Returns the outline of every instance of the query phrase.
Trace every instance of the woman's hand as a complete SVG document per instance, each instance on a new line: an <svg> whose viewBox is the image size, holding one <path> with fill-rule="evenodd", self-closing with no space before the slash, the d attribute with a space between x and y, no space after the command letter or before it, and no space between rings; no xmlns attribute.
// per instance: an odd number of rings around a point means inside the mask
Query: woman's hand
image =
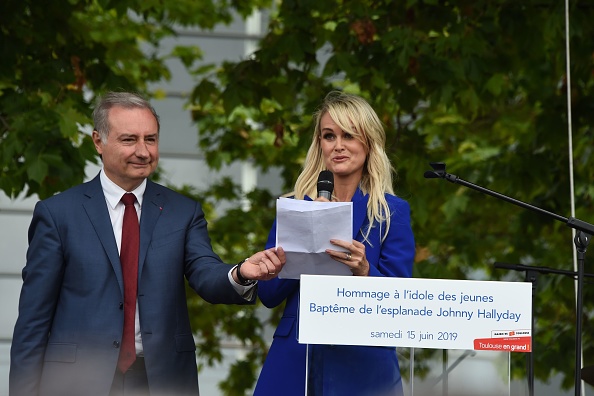
<svg viewBox="0 0 594 396"><path fill-rule="evenodd" d="M334 245L341 247L347 250L347 252L328 249L326 249L326 253L330 255L333 259L346 265L350 268L351 272L356 276L369 276L369 263L366 258L365 251L365 245L355 240L350 243L346 241L331 239L330 242Z"/></svg>

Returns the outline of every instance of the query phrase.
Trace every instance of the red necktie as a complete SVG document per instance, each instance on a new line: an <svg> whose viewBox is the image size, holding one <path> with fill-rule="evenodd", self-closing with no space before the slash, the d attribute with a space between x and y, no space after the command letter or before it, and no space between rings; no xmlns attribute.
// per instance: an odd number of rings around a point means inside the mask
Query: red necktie
<svg viewBox="0 0 594 396"><path fill-rule="evenodd" d="M132 364L136 360L135 339L135 315L137 291L138 263L139 241L139 227L138 216L134 204L136 198L134 194L130 193L125 193L121 200L125 206L122 231L120 255L124 285L124 325L118 367L121 372L125 372Z"/></svg>

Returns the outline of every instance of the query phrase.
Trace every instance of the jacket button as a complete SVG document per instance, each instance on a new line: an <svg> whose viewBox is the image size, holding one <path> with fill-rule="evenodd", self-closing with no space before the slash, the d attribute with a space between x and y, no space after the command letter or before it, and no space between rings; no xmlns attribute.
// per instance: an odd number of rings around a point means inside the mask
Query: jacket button
<svg viewBox="0 0 594 396"><path fill-rule="evenodd" d="M122 310L124 305L123 302L120 302L119 305L119 309Z"/></svg>
<svg viewBox="0 0 594 396"><path fill-rule="evenodd" d="M119 348L120 346L120 342L118 341L114 341L113 344L114 348Z"/></svg>

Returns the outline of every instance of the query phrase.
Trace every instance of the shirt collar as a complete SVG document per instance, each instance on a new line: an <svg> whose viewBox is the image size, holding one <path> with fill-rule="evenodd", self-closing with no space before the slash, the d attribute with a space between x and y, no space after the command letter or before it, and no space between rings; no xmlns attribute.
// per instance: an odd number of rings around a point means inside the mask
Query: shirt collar
<svg viewBox="0 0 594 396"><path fill-rule="evenodd" d="M107 202L111 209L115 209L116 206L120 201L123 195L127 192L112 181L108 178L103 169L102 169L100 173L100 180L103 191ZM134 194L140 207L142 207L142 201L144 193L146 188L147 181L145 178L143 181L137 188L130 192Z"/></svg>

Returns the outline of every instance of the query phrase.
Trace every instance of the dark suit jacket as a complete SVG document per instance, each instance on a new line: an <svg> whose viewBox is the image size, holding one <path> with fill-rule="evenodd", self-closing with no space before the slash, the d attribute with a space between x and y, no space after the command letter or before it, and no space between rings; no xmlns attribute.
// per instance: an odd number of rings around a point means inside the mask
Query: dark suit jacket
<svg viewBox="0 0 594 396"><path fill-rule="evenodd" d="M298 320L299 280L275 278L271 280L259 282L258 296L266 307L272 308L286 300L286 305L281 319L274 334L274 338L255 389L255 396L281 395L286 396L301 396L305 394L306 345L298 343L297 336ZM314 373L317 377L316 390L325 396L336 395L368 396L377 394L369 389L381 383L402 388L395 349L380 347L332 346L315 346L315 355L310 357L309 365L315 364ZM410 222L410 210L407 202L392 195L385 195L391 211L391 225L387 238L381 243L382 228L377 224L373 224L366 243L362 238L369 225L366 215L368 197L358 189L352 199L353 205L353 238L365 244L366 248L366 255L370 265L369 276L411 277L415 251L415 245ZM270 232L267 247L275 246L276 223Z"/></svg>
<svg viewBox="0 0 594 396"><path fill-rule="evenodd" d="M11 395L77 395L108 395L116 368L123 327L123 282L118 250L99 176L93 180L37 203L29 231L29 245L19 305L19 316L15 327L11 351L10 386ZM151 395L198 395L198 382L194 341L187 309L184 278L201 297L212 303L247 303L233 288L228 278L229 267L212 251L205 218L199 203L148 180L144 195L141 214L138 289L138 307L146 367Z"/></svg>

